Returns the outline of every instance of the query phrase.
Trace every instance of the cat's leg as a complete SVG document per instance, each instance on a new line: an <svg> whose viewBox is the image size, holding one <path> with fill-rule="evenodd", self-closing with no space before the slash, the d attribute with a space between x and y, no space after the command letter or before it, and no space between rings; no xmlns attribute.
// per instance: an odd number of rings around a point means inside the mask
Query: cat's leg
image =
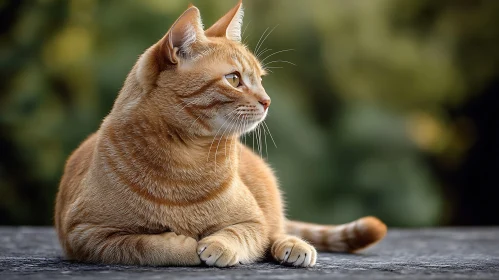
<svg viewBox="0 0 499 280"><path fill-rule="evenodd" d="M241 263L251 263L263 258L266 248L268 244L268 240L265 228L261 222L254 221L248 222L240 223L226 227L200 240L198 244L198 252L200 259L210 266L224 267L231 266Z"/></svg>
<svg viewBox="0 0 499 280"><path fill-rule="evenodd" d="M273 238L272 237L273 241L270 252L274 259L282 264L294 266L305 267L310 267L314 266L316 262L317 254L316 249L305 241L295 236L289 235L284 234Z"/></svg>
<svg viewBox="0 0 499 280"><path fill-rule="evenodd" d="M195 239L185 236L169 232L158 234L132 234L121 231L119 229L98 227L94 225L86 224L79 224L71 231L67 235L65 248L70 258L82 261L91 262L124 264L147 265L160 266L164 265L181 266L186 266L199 265L201 262L196 252L197 242Z"/></svg>

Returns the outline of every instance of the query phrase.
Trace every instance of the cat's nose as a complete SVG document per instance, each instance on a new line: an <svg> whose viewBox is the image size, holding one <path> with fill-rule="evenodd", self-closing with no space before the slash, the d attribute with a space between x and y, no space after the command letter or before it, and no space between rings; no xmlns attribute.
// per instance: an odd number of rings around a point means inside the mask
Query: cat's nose
<svg viewBox="0 0 499 280"><path fill-rule="evenodd" d="M259 100L259 103L264 107L264 111L265 110L269 107L271 102L270 98L267 98Z"/></svg>

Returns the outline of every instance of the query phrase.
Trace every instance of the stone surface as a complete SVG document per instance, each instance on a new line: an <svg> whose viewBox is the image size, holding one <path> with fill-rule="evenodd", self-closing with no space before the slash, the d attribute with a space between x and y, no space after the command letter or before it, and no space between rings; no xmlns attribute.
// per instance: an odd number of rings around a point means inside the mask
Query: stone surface
<svg viewBox="0 0 499 280"><path fill-rule="evenodd" d="M342 254L320 253L316 267L309 269L299 269L284 267L274 263L262 263L225 269L201 267L147 267L81 264L64 260L53 228L27 227L0 227L0 279L62 279L66 278L87 279L206 279L373 279L447 279L451 278L464 279L499 279L499 228L464 228L444 229L390 230L388 235L381 243L374 247L357 254Z"/></svg>

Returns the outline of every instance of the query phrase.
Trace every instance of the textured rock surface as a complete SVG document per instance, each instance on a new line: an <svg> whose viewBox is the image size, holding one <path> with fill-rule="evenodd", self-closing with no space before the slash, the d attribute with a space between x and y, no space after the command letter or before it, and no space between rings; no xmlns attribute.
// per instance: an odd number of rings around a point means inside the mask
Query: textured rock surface
<svg viewBox="0 0 499 280"><path fill-rule="evenodd" d="M226 269L200 267L190 268L117 266L82 264L66 261L61 256L61 252L53 228L22 227L18 228L0 227L0 279L60 279L64 278L89 279L170 279L174 278L187 279L336 279L447 279L451 278L466 279L499 279L499 228L428 229L420 230L391 230L385 240L376 246L357 254L340 254L320 253L316 268L308 269L297 269L285 267L272 263L263 263Z"/></svg>

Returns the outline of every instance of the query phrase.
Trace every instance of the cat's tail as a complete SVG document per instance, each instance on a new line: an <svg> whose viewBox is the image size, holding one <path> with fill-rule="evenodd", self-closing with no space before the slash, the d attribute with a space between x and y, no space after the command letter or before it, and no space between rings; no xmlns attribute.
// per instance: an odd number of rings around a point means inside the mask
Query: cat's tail
<svg viewBox="0 0 499 280"><path fill-rule="evenodd" d="M335 252L354 252L363 249L376 243L382 239L386 235L387 229L386 225L377 218L369 216L341 225L322 225L293 221L287 221L286 225L288 234L298 236L310 242L317 250Z"/></svg>

